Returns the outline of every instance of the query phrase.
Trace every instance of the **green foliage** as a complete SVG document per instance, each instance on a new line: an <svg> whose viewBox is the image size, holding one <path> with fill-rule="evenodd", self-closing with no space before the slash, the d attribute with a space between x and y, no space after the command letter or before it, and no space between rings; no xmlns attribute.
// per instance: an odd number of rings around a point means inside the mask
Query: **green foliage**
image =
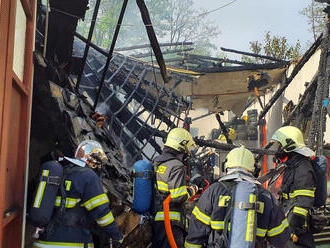
<svg viewBox="0 0 330 248"><path fill-rule="evenodd" d="M144 0L148 8L151 20L159 42L194 42L196 50L194 52L206 55L209 55L216 47L211 40L217 37L220 33L217 25L210 23L202 10L196 10L193 5L193 0ZM115 29L122 4L122 0L102 0L93 37L93 42L106 49L110 46L113 34ZM117 42L117 46L131 46L141 44L149 43L145 27L135 0L131 0L128 4L124 19ZM80 22L78 28L78 32L87 37L93 10L96 0L90 0L90 9L86 14L85 22ZM171 47L174 49L178 49L180 47Z"/></svg>
<svg viewBox="0 0 330 248"><path fill-rule="evenodd" d="M325 18L325 14L322 10L326 7L323 3L319 3L312 0L311 4L310 4L305 8L299 12L301 14L307 17L309 26L310 26L310 30L313 34L314 41L316 40L318 36L322 33L325 27L326 22Z"/></svg>
<svg viewBox="0 0 330 248"><path fill-rule="evenodd" d="M269 30L266 34L263 42L256 41L250 42L250 48L252 52L256 54L260 54L272 57L278 59L287 60L298 59L301 54L301 45L298 39L294 45L290 45L285 37L279 36L275 36L277 35L272 36ZM242 56L242 61L253 63L257 62L258 63L264 63L269 61L259 58L250 58L246 56Z"/></svg>

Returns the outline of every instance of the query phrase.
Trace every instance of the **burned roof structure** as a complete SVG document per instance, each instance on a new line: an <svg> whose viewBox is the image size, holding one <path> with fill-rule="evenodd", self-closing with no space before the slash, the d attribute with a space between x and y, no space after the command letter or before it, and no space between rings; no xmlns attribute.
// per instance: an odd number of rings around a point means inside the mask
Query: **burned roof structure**
<svg viewBox="0 0 330 248"><path fill-rule="evenodd" d="M138 50L146 46L137 46L129 48L115 49L116 41L125 11L127 0L124 0L110 49L105 50L92 43L92 36L99 5L101 0L97 0L93 10L94 14L87 39L79 33L75 33L73 67L74 75L67 76L59 67L50 63L46 65L40 52L35 52L36 66L31 136L30 177L36 179L40 161L48 151L55 151L70 156L79 142L85 139L94 139L100 141L104 148L110 161L102 175L105 187L116 198L115 205L119 208L118 213L123 212L123 205L130 206L132 199L131 191L132 183L130 176L131 167L134 162L140 159L152 160L160 152L168 130L187 123L190 110L194 108L206 108L212 113L230 109L239 117L246 108L249 99L264 93L275 85L282 85L263 109L259 117L260 122L275 102L309 58L322 43L322 54L319 74L307 88L299 103L290 114L285 124L294 122L298 127L307 116L314 116L311 131L311 140L315 140L316 128L320 127L324 131L324 115L320 115L318 102L328 91L327 79L329 78L326 61L330 42L328 36L319 38L300 60L289 77L285 77L289 62L267 57L271 62L264 64L255 64L222 58L203 56L192 53L191 43L169 44L172 48L179 45L180 49L176 48L167 51L167 54L176 54L173 58L165 58L153 30L147 10L143 0L137 0L148 35L153 52L149 60L142 60L150 55ZM214 141L195 138L196 143L202 147L211 147L227 151L237 146L230 144L225 144ZM270 144L261 149L251 148L254 153L258 153L257 161L265 154L274 154ZM35 40L40 51L43 47L44 39L40 26ZM136 51L128 56L119 53L125 50ZM316 96L313 112L308 107ZM242 52L224 48L225 52ZM263 56L259 55L244 53L250 56ZM318 144L322 143L322 138L318 138ZM97 116L101 116L102 122L98 121ZM202 161L196 160L196 165ZM158 64L153 60L154 56Z"/></svg>

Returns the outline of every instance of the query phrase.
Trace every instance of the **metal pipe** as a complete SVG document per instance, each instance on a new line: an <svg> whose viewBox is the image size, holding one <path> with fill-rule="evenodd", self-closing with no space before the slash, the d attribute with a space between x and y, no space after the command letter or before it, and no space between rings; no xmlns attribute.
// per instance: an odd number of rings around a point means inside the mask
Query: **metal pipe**
<svg viewBox="0 0 330 248"><path fill-rule="evenodd" d="M80 73L78 75L76 87L76 91L79 92L79 87L83 73L85 64L87 59L89 48L91 44L91 40L93 35L93 33L95 26L99 8L101 0L96 0L96 3L94 9L93 16L91 22L91 24L86 44L82 61Z"/></svg>

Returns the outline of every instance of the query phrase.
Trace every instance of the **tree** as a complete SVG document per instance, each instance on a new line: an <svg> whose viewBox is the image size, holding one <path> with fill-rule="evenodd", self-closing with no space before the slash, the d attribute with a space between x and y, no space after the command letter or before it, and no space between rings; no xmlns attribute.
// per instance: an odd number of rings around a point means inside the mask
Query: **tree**
<svg viewBox="0 0 330 248"><path fill-rule="evenodd" d="M277 59L286 60L297 59L301 54L301 45L298 39L294 45L288 44L286 37L278 36L271 36L270 32L269 30L266 34L263 42L256 41L250 42L250 48L252 52L256 54L260 54L272 57ZM264 63L269 61L264 59L258 58L250 58L246 56L242 56L242 61L253 63L257 62L258 63Z"/></svg>
<svg viewBox="0 0 330 248"><path fill-rule="evenodd" d="M310 4L305 8L299 12L301 14L308 18L308 23L310 26L310 30L313 34L314 42L322 32L325 26L326 21L325 19L325 15L323 12L324 7L325 9L325 5L323 3L319 3L312 0Z"/></svg>
<svg viewBox="0 0 330 248"><path fill-rule="evenodd" d="M195 43L195 51L204 54L210 54L212 50L217 47L212 43L212 39L216 38L220 33L217 25L211 24L202 10L196 10L193 4L193 0L145 0L146 4L148 8L154 29L160 42L182 42L190 41ZM103 0L99 11L96 25L93 37L93 41L98 45L106 49L111 42L112 36L114 31L121 7L123 1L117 0L113 1L109 0ZM144 25L141 18L140 12L135 1L129 1L117 43L120 46L129 46L139 44L148 43L148 39ZM80 24L77 31L86 37L88 33L89 24L92 17L93 7L95 4L95 0L90 0L90 9L86 15L86 22Z"/></svg>

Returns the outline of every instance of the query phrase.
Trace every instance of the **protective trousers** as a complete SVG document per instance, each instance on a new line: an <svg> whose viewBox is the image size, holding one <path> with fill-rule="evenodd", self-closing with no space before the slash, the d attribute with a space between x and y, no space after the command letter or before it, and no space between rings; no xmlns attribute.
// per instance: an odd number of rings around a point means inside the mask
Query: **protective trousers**
<svg viewBox="0 0 330 248"><path fill-rule="evenodd" d="M152 231L153 229L152 238L152 248L170 248L165 229L164 222L162 221L154 221L152 224ZM184 242L186 234L186 233L183 228L180 227L172 224L172 232L178 248L183 248L184 246Z"/></svg>

